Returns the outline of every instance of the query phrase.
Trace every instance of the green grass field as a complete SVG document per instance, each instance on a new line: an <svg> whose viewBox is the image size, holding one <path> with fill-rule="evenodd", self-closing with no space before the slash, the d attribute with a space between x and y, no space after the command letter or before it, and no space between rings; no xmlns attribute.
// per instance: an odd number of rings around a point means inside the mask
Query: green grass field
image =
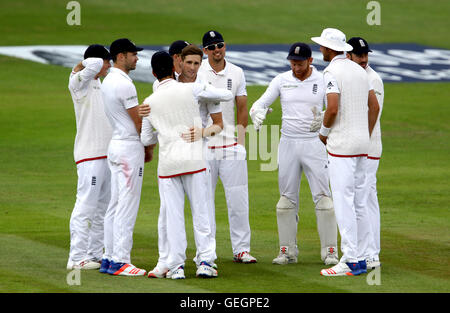
<svg viewBox="0 0 450 313"><path fill-rule="evenodd" d="M75 121L72 102L67 87L69 69L0 56L0 293L79 293L103 292L282 293L351 292L449 293L450 289L450 236L449 191L450 127L448 123L450 89L448 83L385 83L385 104L382 118L383 154L378 175L378 193L381 210L382 255L381 285L368 285L365 276L349 278L326 278L320 276L319 240L315 223L315 215L307 180L303 177L300 198L300 217L298 237L300 248L299 263L283 267L271 265L271 261L279 251L275 211L278 198L277 172L260 172L260 160L249 161L250 222L252 230L252 253L259 259L256 265L233 264L224 194L220 184L216 193L217 245L219 278L211 280L196 279L194 263L187 261L186 268L187 279L183 281L114 277L93 272L82 272L80 286L67 285L65 268L69 250L69 219L75 200L77 176L73 158L73 142L75 134ZM180 38L199 43L204 32L211 28L219 29L229 43L290 43L318 35L324 27L339 27L350 36L358 34L375 43L412 42L450 49L450 43L444 39L450 25L447 18L450 8L449 1L434 1L432 6L422 1L380 1L382 10L381 26L367 26L366 21L366 1L321 1L321 5L302 1L128 1L81 1L81 26L67 26L66 21L66 1L1 1L0 10L2 45L70 44L109 43L120 37L129 37L138 44L167 44ZM146 165L140 212L136 222L132 260L135 265L151 270L157 260L157 220L159 205L155 161ZM188 261L195 253L190 212L187 208ZM247 88L249 107L263 92L266 87L252 86ZM281 114L278 101L268 119L267 124L279 124ZM151 85L136 82L139 97L142 101L151 91Z"/></svg>

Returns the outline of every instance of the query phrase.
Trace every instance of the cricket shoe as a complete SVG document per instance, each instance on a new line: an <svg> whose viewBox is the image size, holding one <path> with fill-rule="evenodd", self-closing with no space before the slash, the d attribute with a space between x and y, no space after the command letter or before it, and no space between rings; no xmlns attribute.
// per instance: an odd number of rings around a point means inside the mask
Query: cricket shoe
<svg viewBox="0 0 450 313"><path fill-rule="evenodd" d="M359 266L361 274L367 273L367 265L365 260L360 260L362 261L358 261Z"/></svg>
<svg viewBox="0 0 450 313"><path fill-rule="evenodd" d="M367 259L366 261L367 269L371 269L372 270L376 268L381 267L381 264L379 260L371 259Z"/></svg>
<svg viewBox="0 0 450 313"><path fill-rule="evenodd" d="M324 276L332 277L337 276L356 276L361 274L361 271L359 267L359 263L347 263L339 262L338 264L330 268L321 270L321 275Z"/></svg>
<svg viewBox="0 0 450 313"><path fill-rule="evenodd" d="M326 254L324 259L323 260L325 265L335 265L339 263L338 255L336 247L331 246L326 248Z"/></svg>
<svg viewBox="0 0 450 313"><path fill-rule="evenodd" d="M143 276L146 274L146 270L140 269L129 263L117 263L113 261L111 261L107 273L112 275L121 276Z"/></svg>
<svg viewBox="0 0 450 313"><path fill-rule="evenodd" d="M109 260L105 258L101 260L101 265L99 271L101 273L107 273L108 270L110 265L110 260Z"/></svg>
<svg viewBox="0 0 450 313"><path fill-rule="evenodd" d="M100 263L96 261L92 260L85 260L77 262L69 261L67 265L67 269L70 270L75 269L86 270L99 269L100 267Z"/></svg>
<svg viewBox="0 0 450 313"><path fill-rule="evenodd" d="M289 255L289 248L286 246L281 246L280 249L279 255L275 258L273 259L272 264L280 265L284 265L298 262L297 257L292 255Z"/></svg>
<svg viewBox="0 0 450 313"><path fill-rule="evenodd" d="M167 269L169 268L164 268L157 266L151 271L149 271L148 276L148 278L165 278L169 270Z"/></svg>
<svg viewBox="0 0 450 313"><path fill-rule="evenodd" d="M184 266L179 266L179 267L172 271L173 270L169 270L166 274L166 278L173 279L185 279L184 268Z"/></svg>
<svg viewBox="0 0 450 313"><path fill-rule="evenodd" d="M210 278L217 277L218 275L218 271L215 269L208 263L204 261L202 261L197 269L196 274L197 277L206 278Z"/></svg>
<svg viewBox="0 0 450 313"><path fill-rule="evenodd" d="M257 259L254 257L250 255L248 251L245 251L234 255L233 261L239 263L243 263L248 264L253 263L257 263Z"/></svg>

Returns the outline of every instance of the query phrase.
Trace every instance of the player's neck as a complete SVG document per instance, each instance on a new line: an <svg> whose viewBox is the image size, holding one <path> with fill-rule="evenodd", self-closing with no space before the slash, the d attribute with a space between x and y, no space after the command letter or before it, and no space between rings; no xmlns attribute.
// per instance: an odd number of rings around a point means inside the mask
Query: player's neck
<svg viewBox="0 0 450 313"><path fill-rule="evenodd" d="M126 69L126 67L120 64L116 63L114 63L114 68L120 69L121 70L128 75L129 73L129 71L130 70Z"/></svg>
<svg viewBox="0 0 450 313"><path fill-rule="evenodd" d="M182 74L184 73L181 73L178 78L178 81L184 83L195 82L197 76L193 77L194 78L189 78L184 75Z"/></svg>
<svg viewBox="0 0 450 313"><path fill-rule="evenodd" d="M223 70L224 70L226 62L224 58L221 58L223 59L217 61L211 58L209 58L208 61L212 69L217 73L222 71Z"/></svg>

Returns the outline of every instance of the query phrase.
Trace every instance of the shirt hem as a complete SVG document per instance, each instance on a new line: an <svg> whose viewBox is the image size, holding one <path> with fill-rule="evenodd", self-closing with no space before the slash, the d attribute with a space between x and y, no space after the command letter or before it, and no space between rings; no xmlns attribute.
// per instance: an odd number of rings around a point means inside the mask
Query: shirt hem
<svg viewBox="0 0 450 313"><path fill-rule="evenodd" d="M163 176L159 175L158 177L162 179L171 178L175 177L180 176L186 175L193 174L201 172L206 171L206 168L204 168L199 170L188 172L180 173L168 176Z"/></svg>

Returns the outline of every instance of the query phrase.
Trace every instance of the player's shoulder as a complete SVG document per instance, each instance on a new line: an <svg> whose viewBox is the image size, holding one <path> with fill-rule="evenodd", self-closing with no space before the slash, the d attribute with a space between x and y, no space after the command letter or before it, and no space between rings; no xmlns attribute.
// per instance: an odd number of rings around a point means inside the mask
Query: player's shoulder
<svg viewBox="0 0 450 313"><path fill-rule="evenodd" d="M244 73L243 69L239 66L227 60L226 59L226 63L227 71L229 71L233 73Z"/></svg>
<svg viewBox="0 0 450 313"><path fill-rule="evenodd" d="M376 83L383 84L382 78L381 77L369 64L366 68L366 71L368 76L371 81Z"/></svg>

